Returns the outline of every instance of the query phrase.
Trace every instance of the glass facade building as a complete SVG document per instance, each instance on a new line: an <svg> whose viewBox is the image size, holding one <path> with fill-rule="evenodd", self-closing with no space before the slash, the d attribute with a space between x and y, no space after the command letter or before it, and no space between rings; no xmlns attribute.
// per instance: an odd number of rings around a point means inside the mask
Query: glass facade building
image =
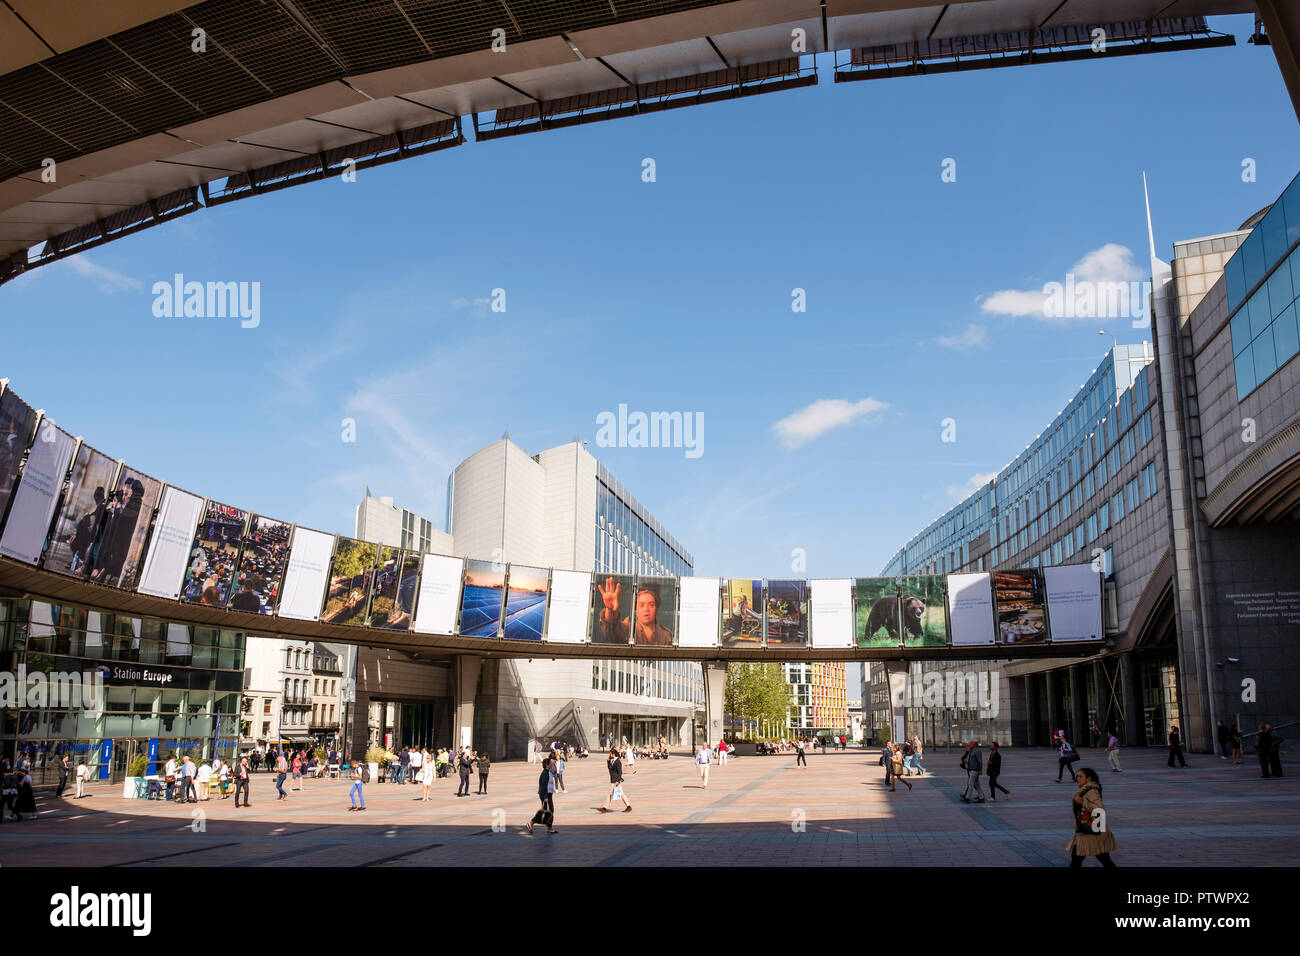
<svg viewBox="0 0 1300 956"><path fill-rule="evenodd" d="M1245 399L1300 351L1300 176L1297 176L1249 234L1224 267L1238 402Z"/></svg>
<svg viewBox="0 0 1300 956"><path fill-rule="evenodd" d="M595 572L667 576L693 576L693 558L634 497L629 494L604 466L597 463L597 516L595 532Z"/></svg>
<svg viewBox="0 0 1300 956"><path fill-rule="evenodd" d="M126 777L133 759L143 754L150 774L173 754L188 753L200 764L218 753L225 760L236 756L244 673L245 633L22 599L4 599L0 601L0 670L13 674L102 674L103 687L100 705L92 708L63 706L50 699L51 706L36 707L29 696L7 701L0 715L0 752L11 759L24 754L30 761L35 785L57 782L59 758L66 752L73 767L86 762L93 780L118 782Z"/></svg>

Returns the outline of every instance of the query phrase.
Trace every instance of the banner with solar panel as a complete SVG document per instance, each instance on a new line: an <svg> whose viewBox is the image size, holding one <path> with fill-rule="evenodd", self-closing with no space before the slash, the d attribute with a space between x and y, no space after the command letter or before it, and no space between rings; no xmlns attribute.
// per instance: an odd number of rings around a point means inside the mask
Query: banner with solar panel
<svg viewBox="0 0 1300 956"><path fill-rule="evenodd" d="M545 622L547 603L547 589L549 574L547 569L511 564L508 569L504 616L504 638L508 640L540 641Z"/></svg>
<svg viewBox="0 0 1300 956"><path fill-rule="evenodd" d="M465 581L462 595L459 633L464 636L491 638L499 636L505 597L505 565L485 561L467 560L465 564Z"/></svg>

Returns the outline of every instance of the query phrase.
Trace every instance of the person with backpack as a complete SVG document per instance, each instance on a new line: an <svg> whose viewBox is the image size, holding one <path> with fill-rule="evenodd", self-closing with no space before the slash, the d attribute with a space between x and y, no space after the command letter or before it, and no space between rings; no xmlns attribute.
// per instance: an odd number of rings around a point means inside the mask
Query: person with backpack
<svg viewBox="0 0 1300 956"><path fill-rule="evenodd" d="M548 833L553 835L556 831L553 825L554 819L554 807L553 798L555 790L555 781L552 769L552 758L546 756L542 763L542 768L538 784L538 794L541 804L540 808L526 826L530 835L533 831L534 824L546 824Z"/></svg>
<svg viewBox="0 0 1300 956"><path fill-rule="evenodd" d="M1068 769L1071 779L1075 775L1073 764L1080 759L1079 756L1062 731L1058 731L1058 775L1057 782L1061 782L1063 772Z"/></svg>
<svg viewBox="0 0 1300 956"><path fill-rule="evenodd" d="M349 794L351 805L348 812L362 811L366 809L364 801L364 784L370 782L370 772L368 763L362 761L354 764L352 777L353 781Z"/></svg>

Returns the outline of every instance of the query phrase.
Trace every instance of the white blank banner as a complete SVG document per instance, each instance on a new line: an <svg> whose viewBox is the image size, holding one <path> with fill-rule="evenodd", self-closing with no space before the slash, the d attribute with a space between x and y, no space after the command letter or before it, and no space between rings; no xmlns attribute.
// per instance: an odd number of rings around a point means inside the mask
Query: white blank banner
<svg viewBox="0 0 1300 956"><path fill-rule="evenodd" d="M995 627L991 581L989 572L951 574L947 576L949 599L950 625L953 645L982 645L995 643Z"/></svg>
<svg viewBox="0 0 1300 956"><path fill-rule="evenodd" d="M717 647L720 621L720 580L715 578L680 577L678 643L684 647Z"/></svg>
<svg viewBox="0 0 1300 956"><path fill-rule="evenodd" d="M425 553L423 560L418 599L412 628L414 632L451 635L455 633L464 565L464 559Z"/></svg>
<svg viewBox="0 0 1300 956"><path fill-rule="evenodd" d="M69 467L75 442L74 438L49 422L42 422L32 446L17 489L13 497L9 516L0 544L0 554L34 565L40 557L63 483Z"/></svg>
<svg viewBox="0 0 1300 956"><path fill-rule="evenodd" d="M1101 575L1090 563L1044 568L1051 641L1055 642L1103 640L1104 636L1101 600Z"/></svg>
<svg viewBox="0 0 1300 956"><path fill-rule="evenodd" d="M296 527L293 532L289 557L277 616L301 620L319 620L334 543L334 536L313 530Z"/></svg>
<svg viewBox="0 0 1300 956"><path fill-rule="evenodd" d="M142 594L174 599L178 599L183 576L187 568L203 504L203 499L176 488L168 487L159 510L137 591Z"/></svg>
<svg viewBox="0 0 1300 956"><path fill-rule="evenodd" d="M551 575L550 598L545 638L547 642L578 644L586 643L591 594L591 573L566 570L553 570Z"/></svg>
<svg viewBox="0 0 1300 956"><path fill-rule="evenodd" d="M811 583L812 646L817 648L840 647L852 647L854 642L854 629L851 579L813 579Z"/></svg>

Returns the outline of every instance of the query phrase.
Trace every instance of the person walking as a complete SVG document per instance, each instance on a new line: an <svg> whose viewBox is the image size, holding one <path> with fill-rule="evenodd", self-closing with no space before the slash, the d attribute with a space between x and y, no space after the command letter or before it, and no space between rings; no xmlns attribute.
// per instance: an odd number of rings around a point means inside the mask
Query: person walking
<svg viewBox="0 0 1300 956"><path fill-rule="evenodd" d="M924 775L926 771L922 764L923 748L923 743L919 735L915 735L912 740L913 748L913 764L920 774Z"/></svg>
<svg viewBox="0 0 1300 956"><path fill-rule="evenodd" d="M478 773L479 785L478 794L488 794L487 786L491 763L490 755L485 752L479 755L478 760Z"/></svg>
<svg viewBox="0 0 1300 956"><path fill-rule="evenodd" d="M903 769L904 760L902 750L899 745L895 744L890 757L890 764L892 771L890 782L890 791L895 792L897 780L901 778L906 786L909 792L912 788L912 783L903 776Z"/></svg>
<svg viewBox="0 0 1300 956"><path fill-rule="evenodd" d="M720 739L718 745L718 764L720 767L726 765L729 749L728 745L725 739ZM662 743L663 739L661 735L660 739L661 743L661 749L663 749Z"/></svg>
<svg viewBox="0 0 1300 956"><path fill-rule="evenodd" d="M804 739L801 737L795 741L796 755L796 767L802 766L806 769L807 765Z"/></svg>
<svg viewBox="0 0 1300 956"><path fill-rule="evenodd" d="M1106 751L1109 765L1112 772L1123 772L1120 766L1119 755L1120 743L1115 733L1111 731L1108 736Z"/></svg>
<svg viewBox="0 0 1300 956"><path fill-rule="evenodd" d="M1009 800L1010 792L997 782L1001 771L1002 756L996 741L991 741L987 769L990 799L996 803L996 791L1001 790Z"/></svg>
<svg viewBox="0 0 1300 956"><path fill-rule="evenodd" d="M712 760L713 752L707 744L702 742L696 756L696 764L702 783L702 789L707 789L709 770Z"/></svg>
<svg viewBox="0 0 1300 956"><path fill-rule="evenodd" d="M249 805L251 771L248 757L242 757L235 773L235 807L239 808L241 804L239 799L242 791L244 799L243 805L246 809Z"/></svg>
<svg viewBox="0 0 1300 956"><path fill-rule="evenodd" d="M210 765L206 763L197 768L195 777L198 793L198 800L205 801L209 800L210 785L212 770Z"/></svg>
<svg viewBox="0 0 1300 956"><path fill-rule="evenodd" d="M563 750L554 760L553 764L557 787L555 792L568 792L564 782L563 775L567 765L567 761Z"/></svg>
<svg viewBox="0 0 1300 956"><path fill-rule="evenodd" d="M182 802L198 802L195 787L196 766L190 756L186 754L183 759L183 763L181 768L184 787Z"/></svg>
<svg viewBox="0 0 1300 956"><path fill-rule="evenodd" d="M1108 855L1117 848L1117 842L1109 827L1102 801L1102 788L1095 770L1086 767L1080 769L1075 777L1080 789L1072 796L1072 808L1074 820L1074 831L1067 845L1071 867L1081 866L1087 856L1097 856L1100 863L1107 868L1116 865Z"/></svg>
<svg viewBox="0 0 1300 956"><path fill-rule="evenodd" d="M913 762L914 754L914 748L910 739L905 737L902 746L904 775L909 776L914 772Z"/></svg>
<svg viewBox="0 0 1300 956"><path fill-rule="evenodd" d="M1236 765L1241 764L1241 756L1242 734L1239 725L1234 725L1231 729L1230 742L1232 763Z"/></svg>
<svg viewBox="0 0 1300 956"><path fill-rule="evenodd" d="M634 774L637 772L635 765L636 756L634 746L630 745L625 745L624 752L628 770Z"/></svg>
<svg viewBox="0 0 1300 956"><path fill-rule="evenodd" d="M1173 768L1175 764L1175 758L1179 762L1180 768L1185 768L1187 764L1184 757L1182 747L1181 736L1177 725L1172 725L1168 736L1169 756L1167 767Z"/></svg>
<svg viewBox="0 0 1300 956"><path fill-rule="evenodd" d="M351 805L348 812L362 812L366 809L364 801L364 784L370 782L370 776L369 763L364 761L354 763L352 777L353 782L349 794Z"/></svg>
<svg viewBox="0 0 1300 956"><path fill-rule="evenodd" d="M611 747L607 760L610 783L610 792L605 805L601 809L602 813L609 812L613 799L618 799L624 803L624 812L631 812L632 808L623 791L623 781L622 764L617 748Z"/></svg>
<svg viewBox="0 0 1300 956"><path fill-rule="evenodd" d="M456 796L469 796L469 783L474 761L470 751L466 748L457 754L456 763L460 782Z"/></svg>
<svg viewBox="0 0 1300 956"><path fill-rule="evenodd" d="M1283 777L1280 753L1282 742L1282 737L1276 733L1272 724L1265 724L1266 728L1271 738L1271 743L1268 751L1269 755L1269 762L1272 776L1277 777Z"/></svg>
<svg viewBox="0 0 1300 956"><path fill-rule="evenodd" d="M434 768L432 760L424 760L419 771L418 781L422 786L423 790L422 797L422 802L429 802L431 788L434 778Z"/></svg>
<svg viewBox="0 0 1300 956"><path fill-rule="evenodd" d="M86 782L89 778L89 769L84 762L79 764L76 770L76 796L79 800L85 796L85 788Z"/></svg>
<svg viewBox="0 0 1300 956"><path fill-rule="evenodd" d="M1217 739L1220 751L1220 757L1225 760L1229 759L1230 751L1230 740L1231 734L1229 729L1221 719L1217 723Z"/></svg>
<svg viewBox="0 0 1300 956"><path fill-rule="evenodd" d="M55 796L56 799L61 799L71 774L70 763L68 755L64 754L60 759L58 771L59 775L59 781Z"/></svg>
<svg viewBox="0 0 1300 956"><path fill-rule="evenodd" d="M279 794L277 800L282 800L287 798L287 794L284 789L283 785L288 774L288 763L283 753L279 753L276 757L274 768L276 775L276 779L275 786Z"/></svg>
<svg viewBox="0 0 1300 956"><path fill-rule="evenodd" d="M176 791L177 773L177 762L173 756L167 760L165 767L164 777L165 785L165 799L170 802L174 799Z"/></svg>
<svg viewBox="0 0 1300 956"><path fill-rule="evenodd" d="M542 768L538 783L538 796L541 803L541 807L526 825L529 834L533 833L533 827L538 824L546 824L548 833L552 834L556 832L554 825L554 806L553 799L555 788L555 780L552 770L552 758L546 756L542 762Z"/></svg>
<svg viewBox="0 0 1300 956"><path fill-rule="evenodd" d="M881 750L880 765L885 769L885 783L892 787L893 767L892 762L893 742L888 740Z"/></svg>
<svg viewBox="0 0 1300 956"><path fill-rule="evenodd" d="M302 756L300 753L296 753L293 758L292 765L292 783L291 790L299 791L303 789Z"/></svg>
<svg viewBox="0 0 1300 956"><path fill-rule="evenodd" d="M1057 783L1062 781L1062 773L1068 769L1070 778L1074 776L1073 764L1079 760L1079 756L1062 731L1058 731L1057 741L1058 745L1058 774Z"/></svg>
<svg viewBox="0 0 1300 956"><path fill-rule="evenodd" d="M969 796L973 790L976 795L974 802L984 802L984 798L980 778L983 767L983 758L977 741L971 740L966 743L966 751L961 760L960 766L967 772L967 786L960 799L966 803L972 802Z"/></svg>

